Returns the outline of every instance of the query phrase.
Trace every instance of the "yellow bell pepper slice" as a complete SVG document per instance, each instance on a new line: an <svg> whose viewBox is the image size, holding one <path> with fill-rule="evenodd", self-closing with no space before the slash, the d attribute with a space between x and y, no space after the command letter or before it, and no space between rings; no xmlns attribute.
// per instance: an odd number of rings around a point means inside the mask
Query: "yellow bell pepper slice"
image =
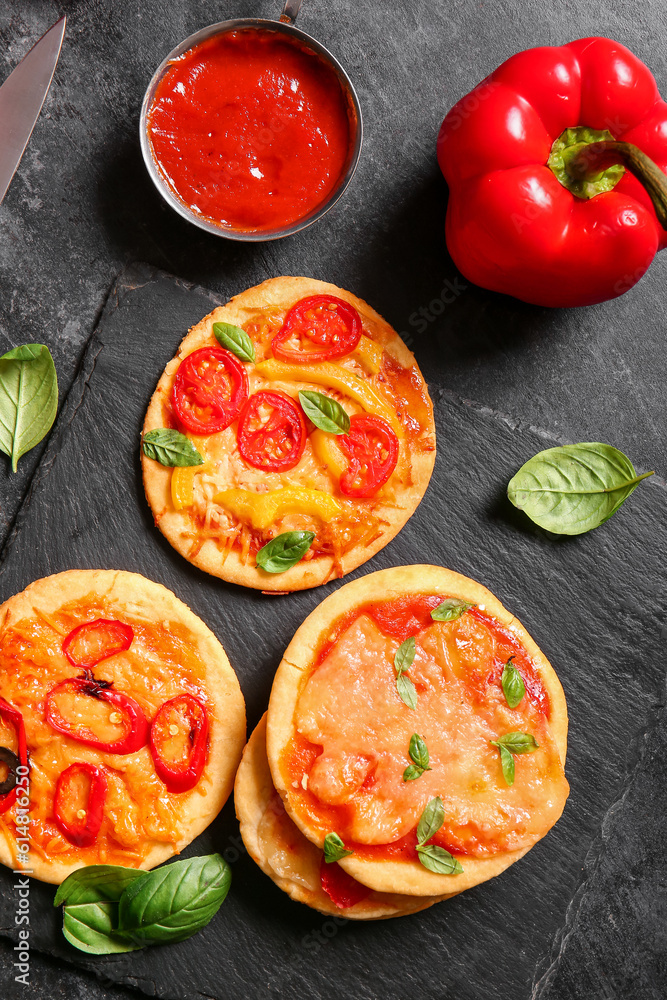
<svg viewBox="0 0 667 1000"><path fill-rule="evenodd" d="M382 361L383 349L381 345L375 342L365 335L362 335L359 342L352 355L364 365L371 374L377 374L381 366Z"/></svg>
<svg viewBox="0 0 667 1000"><path fill-rule="evenodd" d="M263 530L269 527L281 516L290 513L310 514L328 522L340 514L343 508L333 496L318 490L299 487L286 487L266 493L261 494L238 488L229 489L218 493L213 498L215 502L225 507L237 518L258 530Z"/></svg>
<svg viewBox="0 0 667 1000"><path fill-rule="evenodd" d="M309 438L312 447L316 457L337 479L345 472L349 464L336 442L337 435L333 435L320 429L316 428Z"/></svg>
<svg viewBox="0 0 667 1000"><path fill-rule="evenodd" d="M294 381L304 383L314 383L338 390L354 399L368 412L384 418L392 427L399 438L404 437L404 432L395 412L385 397L372 385L367 381L341 366L331 362L322 362L314 364L289 364L271 358L256 365L256 372L270 381Z"/></svg>
<svg viewBox="0 0 667 1000"><path fill-rule="evenodd" d="M181 467L174 467L172 471L171 482L171 494L172 502L176 510L180 510L192 506L194 502L194 476L208 469L208 462L202 465Z"/></svg>

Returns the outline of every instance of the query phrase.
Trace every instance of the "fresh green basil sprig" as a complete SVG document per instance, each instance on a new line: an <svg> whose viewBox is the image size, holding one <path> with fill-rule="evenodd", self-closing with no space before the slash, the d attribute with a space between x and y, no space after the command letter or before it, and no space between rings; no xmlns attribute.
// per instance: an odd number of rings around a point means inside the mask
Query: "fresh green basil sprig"
<svg viewBox="0 0 667 1000"><path fill-rule="evenodd" d="M63 935L73 946L90 954L107 954L131 951L150 945L180 941L192 936L212 919L226 897L231 881L231 870L219 853L175 862L148 872L111 865L93 865L75 871L59 887L54 902L56 906L64 904Z"/></svg>
<svg viewBox="0 0 667 1000"><path fill-rule="evenodd" d="M640 481L651 476L653 471L638 475L628 457L613 446L596 441L555 447L540 452L523 465L509 483L507 491L509 500L539 526L553 533L571 535L584 533L602 524L611 517L636 488Z"/></svg>
<svg viewBox="0 0 667 1000"><path fill-rule="evenodd" d="M52 356L47 346L40 344L27 344L12 349L0 357L0 450L10 457L12 469L16 473L18 460L41 441L51 428L57 412L58 396L57 376Z"/></svg>
<svg viewBox="0 0 667 1000"><path fill-rule="evenodd" d="M325 863L331 863L336 862L354 853L353 851L346 849L342 839L336 832L332 832L326 835L323 846Z"/></svg>
<svg viewBox="0 0 667 1000"><path fill-rule="evenodd" d="M496 741L489 741L499 749L503 776L507 785L513 785L515 778L515 770L514 755L534 752L539 746L532 734L516 731L504 735Z"/></svg>
<svg viewBox="0 0 667 1000"><path fill-rule="evenodd" d="M416 655L416 649L415 636L410 636L399 647L394 658L394 667L396 675L396 687L401 700L411 709L416 709L417 701L417 694L414 685L410 679L404 675L413 663Z"/></svg>
<svg viewBox="0 0 667 1000"><path fill-rule="evenodd" d="M414 780L422 776L426 771L431 770L428 748L423 738L415 732L410 739L409 748L409 756L413 763L407 767L403 773L403 782Z"/></svg>
<svg viewBox="0 0 667 1000"><path fill-rule="evenodd" d="M154 460L167 467L179 467L198 466L204 464L204 459L187 436L174 429L164 428L156 428L144 434L142 446L144 454L149 458Z"/></svg>
<svg viewBox="0 0 667 1000"><path fill-rule="evenodd" d="M510 656L504 666L501 676L501 686L507 703L510 708L515 708L521 701L525 695L526 691L525 684L521 675L516 667L512 662L515 656Z"/></svg>
<svg viewBox="0 0 667 1000"><path fill-rule="evenodd" d="M448 598L431 612L431 619L438 621L453 621L460 617L465 611L474 606L472 603L459 599L453 598Z"/></svg>
<svg viewBox="0 0 667 1000"><path fill-rule="evenodd" d="M464 872L461 864L446 850L436 845L426 843L438 832L444 822L444 805L441 798L438 796L431 799L427 804L420 818L417 829L417 844L416 849L420 863L429 870L437 874L456 874Z"/></svg>
<svg viewBox="0 0 667 1000"><path fill-rule="evenodd" d="M311 531L289 531L278 535L263 546L258 552L256 558L257 565L266 572L275 574L284 572L297 564L310 547L315 537L315 533Z"/></svg>
<svg viewBox="0 0 667 1000"><path fill-rule="evenodd" d="M298 393L300 403L303 410L315 426L324 431L335 435L348 434L350 427L350 417L340 403L325 394L312 390L303 390Z"/></svg>
<svg viewBox="0 0 667 1000"><path fill-rule="evenodd" d="M243 329L232 324L221 322L217 322L213 324L213 332L220 345L234 354L241 360L245 362L255 362L256 358L254 346L249 336Z"/></svg>

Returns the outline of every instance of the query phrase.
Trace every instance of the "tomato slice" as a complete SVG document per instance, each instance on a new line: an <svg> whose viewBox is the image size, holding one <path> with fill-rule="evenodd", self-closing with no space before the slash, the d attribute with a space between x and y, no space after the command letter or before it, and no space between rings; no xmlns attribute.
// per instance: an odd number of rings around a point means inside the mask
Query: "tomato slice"
<svg viewBox="0 0 667 1000"><path fill-rule="evenodd" d="M348 303L332 295L315 295L300 300L289 311L281 328L272 341L272 352L276 358L285 362L310 363L334 359L349 354L358 345L362 332L361 320L356 310Z"/></svg>
<svg viewBox="0 0 667 1000"><path fill-rule="evenodd" d="M173 385L172 402L179 421L190 432L200 435L212 434L224 429L231 424L248 398L249 384L245 367L230 351L216 347L204 347L188 355L179 367Z"/></svg>
<svg viewBox="0 0 667 1000"><path fill-rule="evenodd" d="M246 462L256 468L268 471L284 471L294 468L298 463L304 451L306 440L306 425L301 411L292 398L283 393L261 390L249 398L239 418L237 437L239 452Z"/></svg>
<svg viewBox="0 0 667 1000"><path fill-rule="evenodd" d="M321 887L336 906L342 909L347 909L359 903L370 895L371 890L357 881L340 867L336 862L327 863L322 856L320 872Z"/></svg>
<svg viewBox="0 0 667 1000"><path fill-rule="evenodd" d="M348 459L349 463L348 469L340 476L340 489L345 495L358 498L371 497L386 483L394 470L397 463L399 446L398 438L389 424L381 417L366 415L352 415L350 422L349 434L337 436L337 443Z"/></svg>
<svg viewBox="0 0 667 1000"><path fill-rule="evenodd" d="M103 660L128 649L133 641L134 633L132 627L117 620L97 619L82 624L74 628L62 642L62 651L73 666L88 669L93 667Z"/></svg>

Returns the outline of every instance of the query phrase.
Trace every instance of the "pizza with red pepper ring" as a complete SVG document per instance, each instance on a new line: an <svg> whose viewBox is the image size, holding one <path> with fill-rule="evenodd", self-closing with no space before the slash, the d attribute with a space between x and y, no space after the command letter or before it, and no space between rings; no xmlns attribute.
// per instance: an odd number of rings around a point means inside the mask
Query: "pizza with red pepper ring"
<svg viewBox="0 0 667 1000"><path fill-rule="evenodd" d="M16 869L20 853L30 860L20 866L44 881L58 883L82 864L107 864L149 869L179 852L211 822L229 796L245 739L245 707L239 684L220 643L199 618L165 588L136 574L120 571L68 571L37 581L0 607L0 862Z"/></svg>
<svg viewBox="0 0 667 1000"><path fill-rule="evenodd" d="M145 492L159 530L186 559L212 575L263 591L285 592L313 587L352 571L386 545L414 512L427 487L435 459L435 429L429 392L414 357L397 334L366 302L334 285L308 278L279 277L241 293L192 328L165 369L146 413L142 459ZM179 465L180 458L150 448L151 437L169 432L198 464ZM244 370L245 380L231 377L216 355L230 353ZM182 403L182 384L188 383L188 412ZM226 423L217 427L216 414L224 410Z"/></svg>

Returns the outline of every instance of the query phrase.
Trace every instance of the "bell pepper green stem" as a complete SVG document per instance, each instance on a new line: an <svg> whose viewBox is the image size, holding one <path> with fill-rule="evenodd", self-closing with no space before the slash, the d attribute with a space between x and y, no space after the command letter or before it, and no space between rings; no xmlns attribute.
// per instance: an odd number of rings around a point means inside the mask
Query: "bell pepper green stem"
<svg viewBox="0 0 667 1000"><path fill-rule="evenodd" d="M567 161L566 170L573 180L580 181L598 174L613 165L621 165L636 177L646 190L651 200L660 225L667 230L667 177L656 163L649 158L642 150L630 143L611 140L604 140L586 145Z"/></svg>

